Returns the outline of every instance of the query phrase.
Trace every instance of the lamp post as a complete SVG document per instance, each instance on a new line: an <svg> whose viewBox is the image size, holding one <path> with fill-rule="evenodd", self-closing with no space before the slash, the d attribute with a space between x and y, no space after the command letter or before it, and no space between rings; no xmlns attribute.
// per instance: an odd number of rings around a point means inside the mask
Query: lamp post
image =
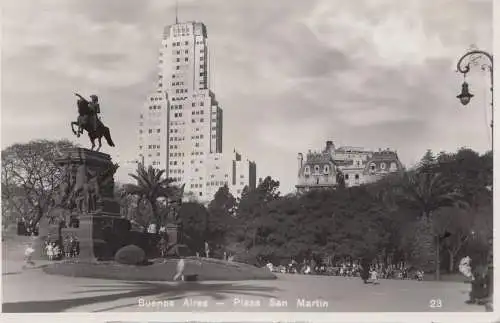
<svg viewBox="0 0 500 323"><path fill-rule="evenodd" d="M490 75L491 106L491 146L492 152L494 145L494 133L493 129L494 111L494 82L493 67L494 69L493 57L490 53L480 50L471 50L462 56L457 63L457 71L464 75L464 81L462 85L462 92L457 97L464 106L468 104L474 95L469 92L468 84L465 80L466 75L470 70L470 59L465 65L464 63L466 58L476 55L478 57L485 57L489 60L489 64L487 63L481 65L481 69L484 71L488 70ZM491 241L488 250L487 269L486 278L487 292L488 296L485 304L488 311L492 311L493 283L493 247ZM476 233L473 230L472 234L474 238Z"/></svg>
<svg viewBox="0 0 500 323"><path fill-rule="evenodd" d="M464 106L466 106L474 96L469 90L469 84L465 80L466 75L470 70L470 61L464 60L472 56L485 57L489 60L489 64L482 64L480 68L484 71L488 70L490 74L490 79L491 85L490 89L491 93L491 147L493 151L494 133L493 128L494 106L494 96L493 87L494 83L493 70L493 56L489 53L485 51L479 50L471 50L462 56L459 60L457 64L457 71L464 75L464 81L462 85L462 91L457 97Z"/></svg>

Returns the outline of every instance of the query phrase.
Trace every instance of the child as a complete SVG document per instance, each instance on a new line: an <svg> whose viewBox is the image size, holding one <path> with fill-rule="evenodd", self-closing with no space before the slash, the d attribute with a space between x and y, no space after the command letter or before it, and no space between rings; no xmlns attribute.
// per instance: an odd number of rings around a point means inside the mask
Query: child
<svg viewBox="0 0 500 323"><path fill-rule="evenodd" d="M61 250L59 246L60 245L54 244L53 249L53 260L59 260L59 258L61 254Z"/></svg>
<svg viewBox="0 0 500 323"><path fill-rule="evenodd" d="M69 259L71 255L71 241L69 237L70 236L66 236L63 243L64 249L64 255L66 259Z"/></svg>
<svg viewBox="0 0 500 323"><path fill-rule="evenodd" d="M376 269L377 268L372 268L371 275L371 279L373 284L377 284L379 283L378 280L378 273Z"/></svg>
<svg viewBox="0 0 500 323"><path fill-rule="evenodd" d="M51 261L53 258L53 245L52 243L48 243L47 248L47 255L49 260Z"/></svg>
<svg viewBox="0 0 500 323"><path fill-rule="evenodd" d="M31 244L28 244L26 247L24 255L25 263L22 268L25 269L27 266L28 265L34 266L35 264L31 258L32 258L32 255L34 252L35 251Z"/></svg>

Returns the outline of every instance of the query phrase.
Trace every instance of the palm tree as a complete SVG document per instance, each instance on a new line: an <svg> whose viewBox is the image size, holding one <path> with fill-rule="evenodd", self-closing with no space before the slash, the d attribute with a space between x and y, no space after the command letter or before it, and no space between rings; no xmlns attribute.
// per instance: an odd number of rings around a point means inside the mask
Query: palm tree
<svg viewBox="0 0 500 323"><path fill-rule="evenodd" d="M440 274L440 257L439 253L441 237L434 232L432 217L433 212L443 207L456 206L461 207L465 205L462 196L458 193L453 184L445 179L440 173L436 172L428 168L408 172L404 175L402 190L405 200L412 206L420 211L421 217L431 225L432 234L435 240L436 246L436 280L439 280Z"/></svg>
<svg viewBox="0 0 500 323"><path fill-rule="evenodd" d="M160 226L165 224L164 218L161 213L158 203L160 198L168 199L176 194L177 190L177 186L171 185L176 181L171 178L165 178L163 177L165 170L154 169L151 165L147 169L143 164L139 164L136 174L128 174L137 181L137 184L126 184L124 187L125 193L138 196L140 200L144 199L150 204L153 218L153 221L156 222L157 228Z"/></svg>

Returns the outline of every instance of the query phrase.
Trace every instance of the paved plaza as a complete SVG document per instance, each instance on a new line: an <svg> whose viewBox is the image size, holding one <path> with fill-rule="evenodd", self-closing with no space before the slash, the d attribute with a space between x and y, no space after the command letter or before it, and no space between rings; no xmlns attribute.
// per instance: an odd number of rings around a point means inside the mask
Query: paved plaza
<svg viewBox="0 0 500 323"><path fill-rule="evenodd" d="M359 278L294 275L279 275L278 279L270 281L208 282L136 282L56 276L46 274L39 268L22 270L22 260L16 259L3 262L3 312L83 312L132 311L146 312L159 311L260 311L349 312L396 312L400 311L485 312L484 307L464 304L471 286L463 283L441 282L426 282L391 280L381 280L379 285L364 285Z"/></svg>

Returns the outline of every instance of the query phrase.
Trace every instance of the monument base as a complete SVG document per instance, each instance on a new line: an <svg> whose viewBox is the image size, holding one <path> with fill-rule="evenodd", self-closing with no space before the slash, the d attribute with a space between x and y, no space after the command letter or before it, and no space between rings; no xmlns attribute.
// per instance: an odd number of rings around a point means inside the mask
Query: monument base
<svg viewBox="0 0 500 323"><path fill-rule="evenodd" d="M98 214L91 214L87 215L83 215L79 217L79 228L61 228L61 237L64 242L64 238L76 237L79 243L79 253L77 256L79 261L92 261L113 259L115 253L122 245L120 237L125 236L130 229L130 223L128 220L114 216Z"/></svg>

